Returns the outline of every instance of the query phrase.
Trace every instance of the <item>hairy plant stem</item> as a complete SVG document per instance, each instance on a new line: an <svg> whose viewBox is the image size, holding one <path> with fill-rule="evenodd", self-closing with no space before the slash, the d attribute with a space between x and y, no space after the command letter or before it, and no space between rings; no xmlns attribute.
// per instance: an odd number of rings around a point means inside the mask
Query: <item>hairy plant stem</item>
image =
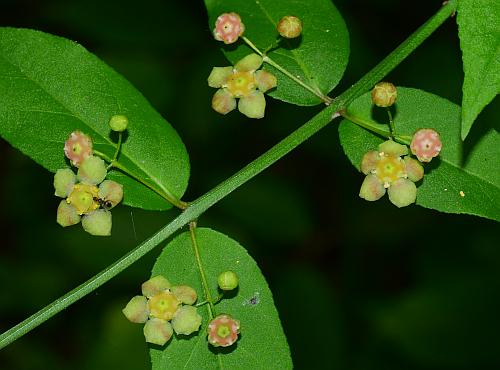
<svg viewBox="0 0 500 370"><path fill-rule="evenodd" d="M176 207L182 210L187 209L187 203L183 201L178 199L166 189L163 188L159 189L156 185L149 182L139 176L129 169L124 165L117 160L117 153L116 151L113 160L105 154L99 151L94 150L94 154L100 157L109 163L108 170L111 168L115 168L118 169L144 185L159 195L164 199Z"/></svg>
<svg viewBox="0 0 500 370"><path fill-rule="evenodd" d="M301 86L318 97L320 99L328 106L332 101L332 99L317 89L307 84L295 76L283 67L270 58L265 52L260 51L249 39L243 36L242 38L246 44L263 58L263 62L267 63L275 68Z"/></svg>
<svg viewBox="0 0 500 370"><path fill-rule="evenodd" d="M350 88L332 101L331 105L324 109L310 120L289 135L273 147L234 175L188 205L180 215L134 249L117 261L93 277L15 326L0 335L0 349L6 346L35 328L39 325L98 288L138 260L157 246L162 243L175 232L198 217L212 206L287 154L328 124L338 111L344 111L349 103L370 89L410 54L414 50L456 10L456 0L452 0L447 3L431 18L386 58Z"/></svg>

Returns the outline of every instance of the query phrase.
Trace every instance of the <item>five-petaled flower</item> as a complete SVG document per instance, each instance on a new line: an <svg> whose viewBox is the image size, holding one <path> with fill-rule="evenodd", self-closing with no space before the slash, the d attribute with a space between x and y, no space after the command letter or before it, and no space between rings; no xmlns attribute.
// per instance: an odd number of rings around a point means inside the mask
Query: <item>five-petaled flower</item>
<svg viewBox="0 0 500 370"><path fill-rule="evenodd" d="M214 95L212 101L212 108L216 111L222 114L226 114L236 108L236 99L239 99L238 108L240 112L250 118L260 118L264 117L266 103L265 98L263 93L273 88L277 85L277 78L272 74L263 70L258 70L261 66L263 62L262 57L256 54L251 54L238 61L234 67L214 67L211 72L208 78L208 82L209 86L220 89Z"/></svg>
<svg viewBox="0 0 500 370"><path fill-rule="evenodd" d="M387 189L390 201L398 207L403 207L408 205L414 203L416 199L417 189L414 183L422 178L424 173L423 168L418 161L408 156L402 158L401 156L408 154L408 147L389 140L379 145L378 151L371 151L366 153L362 159L361 170L366 176L361 187L359 195L362 198L369 201L374 201L380 199L385 193Z"/></svg>
<svg viewBox="0 0 500 370"><path fill-rule="evenodd" d="M196 307L192 306L195 302L197 298L196 290L186 285L178 286L171 286L171 283L164 277L159 275L150 279L142 284L142 295L133 297L122 311L128 320L134 323L145 323L143 332L147 342L159 345L163 345L170 340L174 331L178 334L183 335L189 335L198 330L201 324L202 318L198 313Z"/></svg>
<svg viewBox="0 0 500 370"><path fill-rule="evenodd" d="M236 42L243 33L245 29L245 27L241 20L240 16L236 13L232 12L222 14L217 18L213 32L214 38L219 41L222 41L226 44L230 44Z"/></svg>
<svg viewBox="0 0 500 370"><path fill-rule="evenodd" d="M237 341L240 327L240 322L234 319L230 316L225 314L221 314L213 319L208 326L208 339L209 343L216 347L226 347L230 346Z"/></svg>
<svg viewBox="0 0 500 370"><path fill-rule="evenodd" d="M427 128L428 129L421 129L415 132L412 139L410 146L412 153L417 157L420 162L430 162L434 157L438 156L442 148L442 143L439 134L435 130Z"/></svg>

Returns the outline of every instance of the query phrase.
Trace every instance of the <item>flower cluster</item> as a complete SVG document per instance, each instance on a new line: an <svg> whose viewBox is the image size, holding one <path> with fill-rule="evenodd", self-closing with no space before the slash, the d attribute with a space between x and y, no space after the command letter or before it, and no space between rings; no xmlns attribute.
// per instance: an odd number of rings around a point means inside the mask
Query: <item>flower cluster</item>
<svg viewBox="0 0 500 370"><path fill-rule="evenodd" d="M78 168L77 175L70 168L58 169L54 177L55 195L64 199L60 202L57 211L57 222L64 227L74 225L82 221L83 229L94 236L107 236L111 234L112 218L109 210L118 204L123 199L123 190L122 185L110 180L105 180L107 173L106 165L102 159L93 155L92 142L91 138L79 131L74 131L65 142L64 151L66 156L72 165Z"/></svg>
<svg viewBox="0 0 500 370"><path fill-rule="evenodd" d="M197 299L197 292L191 287L186 285L174 286L163 276L159 275L154 277L142 284L142 295L133 297L122 311L129 321L136 323L144 323L144 335L147 342L159 345L163 345L169 341L172 336L174 331L178 334L183 335L189 335L199 330L203 318L197 313L197 308L193 305Z"/></svg>
<svg viewBox="0 0 500 370"><path fill-rule="evenodd" d="M214 95L212 101L212 108L216 111L222 114L226 114L236 108L236 99L239 99L238 108L240 112L250 118L260 118L264 117L266 103L264 93L273 88L277 85L277 78L272 74L263 70L258 70L262 65L263 61L262 57L256 54L251 54L238 61L234 67L214 67L211 72L208 78L209 87L220 88Z"/></svg>
<svg viewBox="0 0 500 370"><path fill-rule="evenodd" d="M424 172L423 168L418 161L408 156L408 147L389 140L379 145L378 151L371 151L366 153L363 157L361 165L361 170L366 176L361 187L359 195L362 198L369 201L374 201L380 199L387 191L391 202L398 207L403 207L414 203L416 199L417 189L414 183L422 179Z"/></svg>

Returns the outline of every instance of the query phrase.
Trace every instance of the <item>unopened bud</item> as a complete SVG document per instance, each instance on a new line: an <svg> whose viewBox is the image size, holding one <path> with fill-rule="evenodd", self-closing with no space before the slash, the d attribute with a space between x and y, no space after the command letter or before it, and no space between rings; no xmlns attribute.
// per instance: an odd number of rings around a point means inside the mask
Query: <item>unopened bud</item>
<svg viewBox="0 0 500 370"><path fill-rule="evenodd" d="M236 273L232 271L225 271L218 276L218 284L221 290L227 291L235 289L238 285L239 284L238 277Z"/></svg>
<svg viewBox="0 0 500 370"><path fill-rule="evenodd" d="M115 115L113 116L112 116L109 122L109 125L112 130L116 132L122 132L126 130L128 126L128 118L124 115Z"/></svg>
<svg viewBox="0 0 500 370"><path fill-rule="evenodd" d="M380 82L374 86L371 93L372 101L374 104L380 107L387 107L392 106L395 102L397 98L397 92L396 88L392 83L386 82Z"/></svg>
<svg viewBox="0 0 500 370"><path fill-rule="evenodd" d="M277 25L277 29L279 33L282 37L289 39L299 37L302 31L302 24L301 20L297 17L293 16L285 16L279 21Z"/></svg>

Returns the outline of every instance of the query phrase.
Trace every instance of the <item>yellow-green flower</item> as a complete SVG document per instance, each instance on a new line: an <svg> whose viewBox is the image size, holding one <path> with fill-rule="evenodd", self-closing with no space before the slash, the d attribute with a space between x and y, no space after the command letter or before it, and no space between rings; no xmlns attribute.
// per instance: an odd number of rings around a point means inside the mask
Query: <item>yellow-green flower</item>
<svg viewBox="0 0 500 370"><path fill-rule="evenodd" d="M237 105L240 112L250 118L264 118L266 102L263 94L277 85L277 78L272 74L263 70L258 70L262 65L263 61L262 57L256 54L250 54L242 59L233 67L214 67L208 78L208 82L209 86L220 89L214 95L212 101L212 108L216 111L222 114L226 114L235 109ZM235 99L239 99L238 105Z"/></svg>

